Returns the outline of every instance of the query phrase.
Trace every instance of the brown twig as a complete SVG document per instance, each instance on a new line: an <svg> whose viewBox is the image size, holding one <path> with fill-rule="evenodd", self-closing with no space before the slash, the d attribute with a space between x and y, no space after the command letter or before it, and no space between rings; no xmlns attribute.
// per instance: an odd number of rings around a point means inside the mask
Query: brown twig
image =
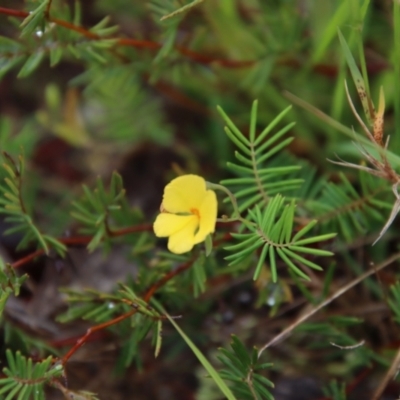
<svg viewBox="0 0 400 400"><path fill-rule="evenodd" d="M391 365L388 370L380 384L374 393L371 399L372 400L379 400L382 394L390 380L395 377L400 365L400 348L393 360Z"/></svg>

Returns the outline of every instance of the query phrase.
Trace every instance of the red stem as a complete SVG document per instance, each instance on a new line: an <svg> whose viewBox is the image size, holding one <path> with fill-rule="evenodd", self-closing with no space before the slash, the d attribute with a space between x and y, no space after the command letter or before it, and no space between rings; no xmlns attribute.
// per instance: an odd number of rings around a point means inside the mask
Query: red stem
<svg viewBox="0 0 400 400"><path fill-rule="evenodd" d="M156 291L163 286L170 280L184 271L190 268L193 264L195 260L194 256L190 260L180 265L180 266L166 274L166 275L152 285L146 292L143 297L144 301L149 302L149 301Z"/></svg>
<svg viewBox="0 0 400 400"><path fill-rule="evenodd" d="M106 323L99 324L88 329L85 335L79 338L76 343L66 354L61 361L63 365L67 362L74 353L82 346L83 346L90 336L94 333L126 319L135 314L137 310L133 309L127 313L113 319L113 320L105 322Z"/></svg>
<svg viewBox="0 0 400 400"><path fill-rule="evenodd" d="M140 224L138 225L132 226L120 229L115 231L111 231L111 237L117 237L126 235L132 233L148 231L152 230L152 224ZM92 236L86 235L88 236L81 236L65 237L57 239L60 242L68 246L85 245L89 243L92 239ZM11 264L12 268L18 268L28 263L37 257L45 254L45 249L39 249L18 260Z"/></svg>
<svg viewBox="0 0 400 400"><path fill-rule="evenodd" d="M174 47L178 52L196 62L203 64L209 64L214 63L227 68L239 68L252 66L258 61L254 60L244 61L239 61L215 58L210 56L206 56L202 54L181 46L177 45ZM52 22L67 29L77 32L88 39L93 40L101 40L102 37L80 26L74 24L67 21L52 17L47 12L47 18L49 22ZM139 48L145 48L155 50L161 49L162 45L156 42L147 40L141 40L126 38L117 38L117 45ZM29 16L29 12L11 9L3 7L0 7L0 14L12 16L21 18L25 18Z"/></svg>
<svg viewBox="0 0 400 400"><path fill-rule="evenodd" d="M44 254L44 250L43 249L39 249L34 252L22 258L11 264L12 267L14 268L18 268L28 263L34 259L35 258Z"/></svg>
<svg viewBox="0 0 400 400"><path fill-rule="evenodd" d="M0 14L4 14L6 15L13 16L21 18L26 18L29 14L28 12L11 9L0 7Z"/></svg>
<svg viewBox="0 0 400 400"><path fill-rule="evenodd" d="M102 330L120 322L134 315L137 311L136 307L130 311L111 320L94 326L88 329L84 335L78 339L74 346L68 351L61 361L63 365L67 362L78 349L84 345L92 334L98 331ZM163 286L170 280L177 275L190 268L195 260L193 256L190 260L184 263L174 270L170 272L163 277L158 281L153 284L146 292L143 296L143 298L147 303L159 288Z"/></svg>

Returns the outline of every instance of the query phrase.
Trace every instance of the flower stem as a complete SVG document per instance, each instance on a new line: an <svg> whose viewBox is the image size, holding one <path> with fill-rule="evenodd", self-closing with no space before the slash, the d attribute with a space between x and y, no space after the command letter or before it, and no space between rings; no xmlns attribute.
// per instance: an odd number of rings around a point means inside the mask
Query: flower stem
<svg viewBox="0 0 400 400"><path fill-rule="evenodd" d="M250 229L254 228L254 224L250 223L249 221L245 219L241 216L237 202L237 200L233 194L225 186L218 184L213 183L206 181L206 185L208 189L214 190L218 190L222 191L227 194L232 204L234 211L231 217L231 218L222 219L218 219L219 222L228 223L226 222L240 221Z"/></svg>

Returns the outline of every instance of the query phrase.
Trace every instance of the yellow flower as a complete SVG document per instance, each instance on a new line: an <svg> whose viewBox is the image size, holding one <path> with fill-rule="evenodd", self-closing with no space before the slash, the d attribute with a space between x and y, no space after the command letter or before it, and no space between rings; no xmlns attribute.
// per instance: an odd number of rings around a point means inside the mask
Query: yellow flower
<svg viewBox="0 0 400 400"><path fill-rule="evenodd" d="M199 243L205 240L208 234L214 233L217 215L217 200L215 192L211 190L207 190L205 181L202 177L195 175L183 175L171 181L165 188L161 208L161 212L157 217L154 223L154 232L157 237L169 237L168 244L168 249L175 254L180 254L190 251L194 245Z"/></svg>

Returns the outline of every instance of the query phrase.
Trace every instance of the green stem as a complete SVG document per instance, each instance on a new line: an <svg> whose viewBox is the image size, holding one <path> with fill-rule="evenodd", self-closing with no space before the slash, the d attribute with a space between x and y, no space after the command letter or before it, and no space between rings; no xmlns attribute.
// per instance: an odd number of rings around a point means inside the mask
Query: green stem
<svg viewBox="0 0 400 400"><path fill-rule="evenodd" d="M254 228L254 225L252 224L241 216L235 196L224 186L219 184L212 183L207 181L206 184L207 188L211 190L218 190L222 191L226 194L227 194L232 204L234 211L231 218L225 219L219 219L220 222L227 222L240 221L250 229Z"/></svg>

